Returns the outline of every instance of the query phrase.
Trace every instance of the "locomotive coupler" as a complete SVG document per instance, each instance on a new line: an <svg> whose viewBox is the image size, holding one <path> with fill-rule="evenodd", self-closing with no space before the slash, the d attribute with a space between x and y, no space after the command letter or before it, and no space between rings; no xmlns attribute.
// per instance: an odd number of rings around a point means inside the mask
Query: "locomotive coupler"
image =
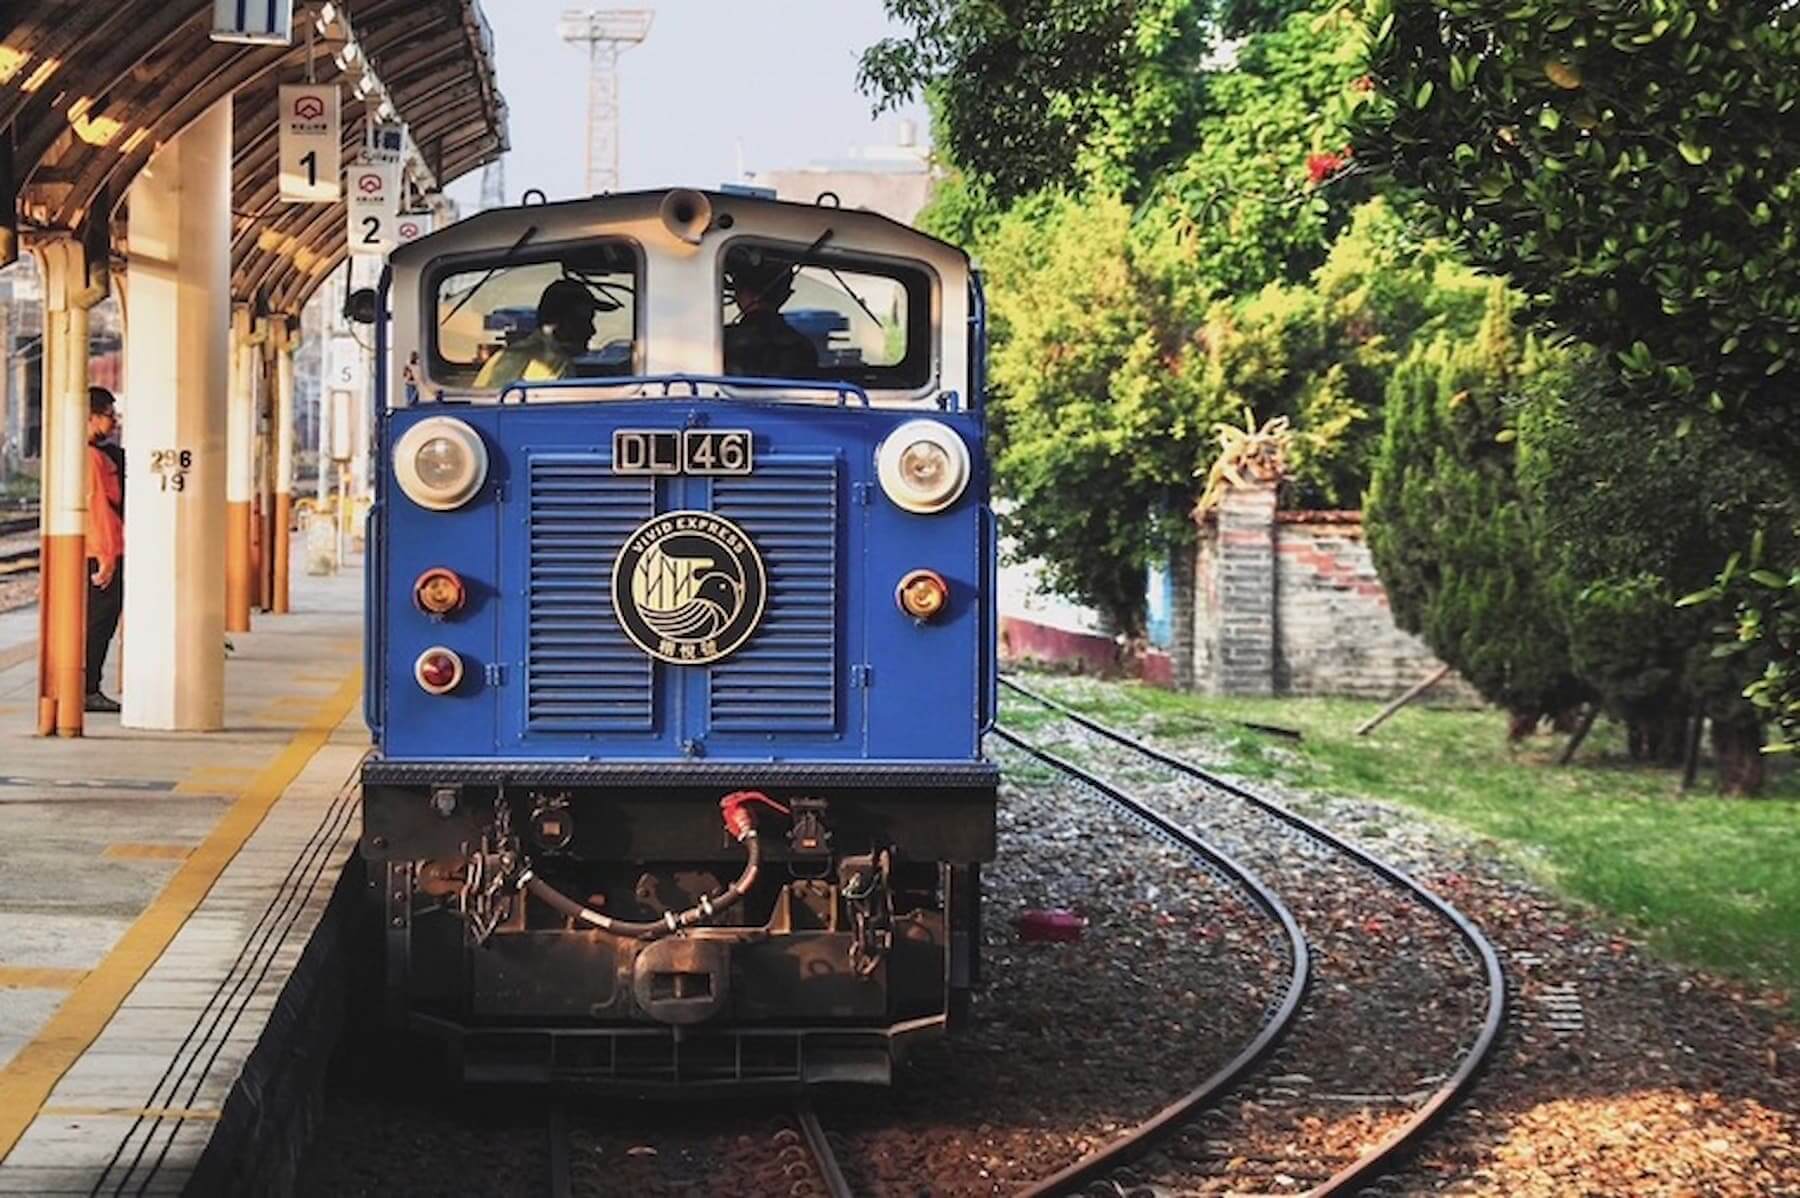
<svg viewBox="0 0 1800 1198"><path fill-rule="evenodd" d="M888 849L882 849L872 854L843 857L838 865L840 895L851 920L852 934L849 956L852 970L860 976L868 976L878 967L893 942L893 906L890 885L891 855Z"/></svg>
<svg viewBox="0 0 1800 1198"><path fill-rule="evenodd" d="M830 843L832 835L825 821L828 801L822 798L797 798L790 802L792 825L788 835L790 872L795 878L822 879L829 876L831 855Z"/></svg>

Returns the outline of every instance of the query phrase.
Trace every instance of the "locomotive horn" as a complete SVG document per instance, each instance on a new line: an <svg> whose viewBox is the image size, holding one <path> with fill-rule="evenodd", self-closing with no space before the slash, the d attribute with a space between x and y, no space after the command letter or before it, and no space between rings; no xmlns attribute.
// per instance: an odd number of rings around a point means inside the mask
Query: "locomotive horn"
<svg viewBox="0 0 1800 1198"><path fill-rule="evenodd" d="M703 193L688 189L677 189L669 192L660 205L659 216L665 227L677 238L690 244L699 245L712 220L712 204Z"/></svg>

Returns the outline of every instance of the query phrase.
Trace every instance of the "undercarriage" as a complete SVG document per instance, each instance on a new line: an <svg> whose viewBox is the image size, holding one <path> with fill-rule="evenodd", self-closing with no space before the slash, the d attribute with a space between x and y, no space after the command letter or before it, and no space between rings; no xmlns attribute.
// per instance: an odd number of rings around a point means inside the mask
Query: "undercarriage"
<svg viewBox="0 0 1800 1198"><path fill-rule="evenodd" d="M649 789L468 780L383 780L382 762L371 762L365 778L365 853L382 888L386 1004L391 1021L444 1040L467 1081L580 1083L635 1092L719 1085L884 1084L908 1046L944 1032L977 977L979 863L993 856L992 786L909 791L901 777L877 786L720 791L706 783Z"/></svg>

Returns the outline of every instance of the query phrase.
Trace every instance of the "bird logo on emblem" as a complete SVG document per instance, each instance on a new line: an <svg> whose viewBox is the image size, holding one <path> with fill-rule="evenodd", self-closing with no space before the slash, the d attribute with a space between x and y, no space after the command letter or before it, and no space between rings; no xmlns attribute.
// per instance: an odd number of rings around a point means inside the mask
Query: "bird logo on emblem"
<svg viewBox="0 0 1800 1198"><path fill-rule="evenodd" d="M747 639L761 618L768 584L762 560L746 534L731 522L708 512L680 511L652 518L629 536L615 564L612 587L615 611L626 634L648 655L675 664L706 664L729 655Z"/></svg>

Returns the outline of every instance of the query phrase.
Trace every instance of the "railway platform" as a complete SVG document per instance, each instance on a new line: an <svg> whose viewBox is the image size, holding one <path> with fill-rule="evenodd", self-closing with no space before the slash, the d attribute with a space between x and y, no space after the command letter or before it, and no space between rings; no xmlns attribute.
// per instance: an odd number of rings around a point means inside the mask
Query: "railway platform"
<svg viewBox="0 0 1800 1198"><path fill-rule="evenodd" d="M293 611L235 635L227 664L225 731L199 734L122 730L117 716L91 716L80 740L33 736L37 658L35 610L0 616L0 979L0 1195L262 1193L258 1171L303 1124L304 1080L325 1068L318 1027L342 1015L341 930L354 897L341 882L360 827L354 773L368 742L360 715L361 570L353 567L332 578L296 578Z"/></svg>

